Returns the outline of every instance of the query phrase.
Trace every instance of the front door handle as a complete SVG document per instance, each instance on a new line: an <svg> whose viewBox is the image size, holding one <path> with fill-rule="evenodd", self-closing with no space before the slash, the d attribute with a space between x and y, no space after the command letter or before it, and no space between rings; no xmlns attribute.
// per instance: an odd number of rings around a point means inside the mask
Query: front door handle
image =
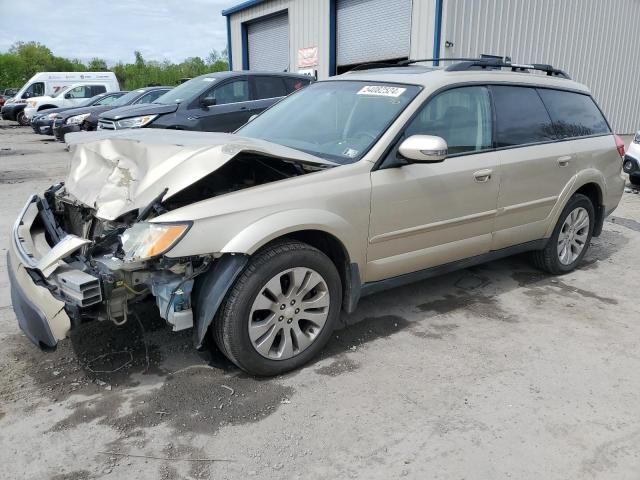
<svg viewBox="0 0 640 480"><path fill-rule="evenodd" d="M488 169L485 169L474 172L473 177L474 175L475 182L480 183L484 183L488 182L491 178L493 171L494 170Z"/></svg>
<svg viewBox="0 0 640 480"><path fill-rule="evenodd" d="M568 166L572 158L570 155L565 155L567 156L562 156L557 159L558 164L560 167L564 167Z"/></svg>

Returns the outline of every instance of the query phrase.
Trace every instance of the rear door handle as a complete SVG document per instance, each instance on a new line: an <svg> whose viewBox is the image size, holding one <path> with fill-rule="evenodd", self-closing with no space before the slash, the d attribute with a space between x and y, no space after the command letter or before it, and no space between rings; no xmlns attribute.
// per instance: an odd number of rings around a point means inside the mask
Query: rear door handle
<svg viewBox="0 0 640 480"><path fill-rule="evenodd" d="M568 166L572 158L570 155L566 155L568 156L562 156L557 159L558 164L560 167L564 167Z"/></svg>
<svg viewBox="0 0 640 480"><path fill-rule="evenodd" d="M475 182L480 183L484 183L488 182L491 178L493 171L494 170L488 169L485 169L474 172L473 177L474 175Z"/></svg>

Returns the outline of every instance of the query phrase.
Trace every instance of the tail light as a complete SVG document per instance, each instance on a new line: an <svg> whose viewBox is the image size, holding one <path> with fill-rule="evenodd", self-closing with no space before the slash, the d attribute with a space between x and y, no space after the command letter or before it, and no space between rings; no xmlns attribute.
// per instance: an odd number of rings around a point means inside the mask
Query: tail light
<svg viewBox="0 0 640 480"><path fill-rule="evenodd" d="M615 135L615 139L617 150L621 158L624 158L625 152L625 145L622 139L617 135Z"/></svg>

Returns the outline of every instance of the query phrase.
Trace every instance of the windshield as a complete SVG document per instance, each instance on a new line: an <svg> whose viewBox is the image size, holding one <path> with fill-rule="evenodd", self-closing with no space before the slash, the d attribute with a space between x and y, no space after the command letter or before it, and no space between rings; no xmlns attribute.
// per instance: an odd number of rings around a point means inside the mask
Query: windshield
<svg viewBox="0 0 640 480"><path fill-rule="evenodd" d="M328 81L314 84L286 98L240 129L236 133L244 136L261 139L293 148L342 164L351 163L360 160L397 117L415 97L421 88L416 86L357 81Z"/></svg>
<svg viewBox="0 0 640 480"><path fill-rule="evenodd" d="M169 104L180 103L186 100L188 100L199 94L210 85L217 80L213 77L200 77L188 81L178 86L156 99L153 103Z"/></svg>
<svg viewBox="0 0 640 480"><path fill-rule="evenodd" d="M127 105L134 100L146 91L143 89L137 89L139 90L134 90L127 93L111 103L110 105L115 107Z"/></svg>

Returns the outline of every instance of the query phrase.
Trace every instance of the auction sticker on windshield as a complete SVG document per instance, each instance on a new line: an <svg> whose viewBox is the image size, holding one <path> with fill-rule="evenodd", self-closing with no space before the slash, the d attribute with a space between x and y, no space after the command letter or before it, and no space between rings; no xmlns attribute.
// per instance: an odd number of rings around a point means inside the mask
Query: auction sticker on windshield
<svg viewBox="0 0 640 480"><path fill-rule="evenodd" d="M406 88L397 87L391 86L365 86L356 94L361 95L370 95L377 96L394 97L398 97L403 94L406 90Z"/></svg>

